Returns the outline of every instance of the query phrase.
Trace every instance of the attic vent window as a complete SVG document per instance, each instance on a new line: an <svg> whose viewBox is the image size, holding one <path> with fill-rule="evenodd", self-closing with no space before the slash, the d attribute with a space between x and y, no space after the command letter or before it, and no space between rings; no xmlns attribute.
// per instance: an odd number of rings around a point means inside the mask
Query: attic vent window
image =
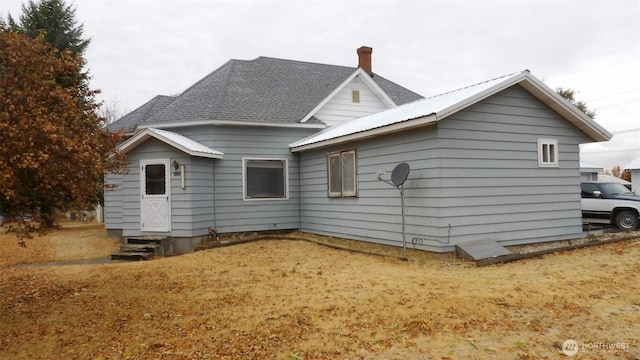
<svg viewBox="0 0 640 360"><path fill-rule="evenodd" d="M558 167L558 139L538 139L538 167Z"/></svg>
<svg viewBox="0 0 640 360"><path fill-rule="evenodd" d="M360 94L359 90L352 90L352 102L355 103L360 103Z"/></svg>

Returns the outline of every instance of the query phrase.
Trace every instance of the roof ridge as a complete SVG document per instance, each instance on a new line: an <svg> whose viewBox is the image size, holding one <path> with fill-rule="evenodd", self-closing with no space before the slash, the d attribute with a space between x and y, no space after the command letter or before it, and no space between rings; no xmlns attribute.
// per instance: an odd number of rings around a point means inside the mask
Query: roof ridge
<svg viewBox="0 0 640 360"><path fill-rule="evenodd" d="M244 60L247 61L255 61L260 59L275 60L281 61L284 62L291 62L308 64L324 66L331 67L338 67L348 69L352 69L354 70L358 68L355 66L336 65L311 61L298 60L288 59L279 58L266 56L258 56L258 57L252 60Z"/></svg>
<svg viewBox="0 0 640 360"><path fill-rule="evenodd" d="M528 69L523 71L520 71L500 76L490 79L473 84L459 88L442 93L421 99L424 100L430 99L460 91L478 86L504 78L508 78L518 74L527 73L529 73Z"/></svg>
<svg viewBox="0 0 640 360"><path fill-rule="evenodd" d="M229 80L232 75L237 63L244 60L230 59L221 66L213 71L209 73L196 82L174 97L174 101L168 104L158 111L152 115L162 115L162 110L166 109L166 108L184 95L188 93L193 89L198 87L201 84L209 80L213 76L218 73L226 71L227 74L223 73L224 77L224 84L227 85L229 82ZM224 89L224 93L221 98L223 99L226 97L228 90L228 86L225 86ZM221 102L216 102L217 105Z"/></svg>
<svg viewBox="0 0 640 360"><path fill-rule="evenodd" d="M410 102L398 105L396 108L407 106L412 104L426 101L447 95L478 86L504 78L508 78L518 74L529 73L529 70L523 70L525 71L520 71L497 77L466 86L441 93L420 99ZM383 112L394 109L394 108L391 109L384 109L374 113L373 113L366 116L372 115L376 113ZM410 92L411 90L406 89Z"/></svg>
<svg viewBox="0 0 640 360"><path fill-rule="evenodd" d="M190 86L183 91L178 95L177 94L176 98L190 90L208 79L214 74L221 71L227 67L230 63L243 61L245 60L230 59L221 66L212 71ZM228 75L227 78L229 77Z"/></svg>

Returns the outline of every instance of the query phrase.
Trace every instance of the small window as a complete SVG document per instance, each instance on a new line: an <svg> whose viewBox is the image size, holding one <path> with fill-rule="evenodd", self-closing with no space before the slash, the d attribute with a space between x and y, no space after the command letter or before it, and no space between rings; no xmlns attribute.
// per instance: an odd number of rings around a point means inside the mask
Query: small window
<svg viewBox="0 0 640 360"><path fill-rule="evenodd" d="M359 90L352 90L352 102L355 103L360 103L360 95Z"/></svg>
<svg viewBox="0 0 640 360"><path fill-rule="evenodd" d="M538 163L539 167L558 167L558 141L555 139L538 139Z"/></svg>
<svg viewBox="0 0 640 360"><path fill-rule="evenodd" d="M327 154L328 197L353 197L357 196L357 183L356 160L356 154L355 149Z"/></svg>
<svg viewBox="0 0 640 360"><path fill-rule="evenodd" d="M245 158L243 161L243 180L244 186L243 191L245 200L270 199L288 199L288 168L286 159L251 159Z"/></svg>

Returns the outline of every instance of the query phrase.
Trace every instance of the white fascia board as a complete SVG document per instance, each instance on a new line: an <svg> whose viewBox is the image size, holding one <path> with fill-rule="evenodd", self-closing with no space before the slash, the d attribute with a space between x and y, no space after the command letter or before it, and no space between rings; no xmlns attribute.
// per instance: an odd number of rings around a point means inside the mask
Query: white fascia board
<svg viewBox="0 0 640 360"><path fill-rule="evenodd" d="M196 121L176 122L157 123L147 124L142 124L137 126L138 131L149 128L174 128L207 125L218 125L241 126L268 127L291 128L300 128L323 129L328 126L324 124L314 124L288 123L259 122L257 121L225 120L194 120Z"/></svg>
<svg viewBox="0 0 640 360"><path fill-rule="evenodd" d="M300 123L305 123L316 113L323 107L332 99L336 96L337 93L341 90L348 84L358 75L357 71L354 72L338 86L324 99L306 115L300 121Z"/></svg>
<svg viewBox="0 0 640 360"><path fill-rule="evenodd" d="M204 152L191 149L175 141L156 132L155 129L147 128L122 143L117 149L120 152L125 154L132 150L150 138L154 138L186 153L192 156L209 158L222 159L224 154L221 152L211 149L211 152Z"/></svg>
<svg viewBox="0 0 640 360"><path fill-rule="evenodd" d="M363 69L357 68L349 77L338 86L324 99L303 118L299 123L305 123L332 99L343 89L357 77L362 79L364 85L368 87L373 92L379 96L387 108L392 108L398 106L372 79L370 75L366 73Z"/></svg>
<svg viewBox="0 0 640 360"><path fill-rule="evenodd" d="M165 136L157 130L149 129L151 131L150 135L157 139L192 156L210 158L219 159L223 159L223 153L205 146L191 139L187 138L182 135L176 133L172 133L173 137L178 136L179 140L175 140L171 137ZM184 144L180 142L181 139L197 146L197 147L204 148L204 151L189 147Z"/></svg>
<svg viewBox="0 0 640 360"><path fill-rule="evenodd" d="M359 68L356 71L360 73L356 76L361 79L362 79L363 83L373 92L379 96L384 104L389 108L393 108L398 106L378 84L373 80L372 76L366 73L363 69Z"/></svg>
<svg viewBox="0 0 640 360"><path fill-rule="evenodd" d="M401 131L433 124L438 120L434 114L418 118L407 120L390 125L383 126L376 128L339 137L329 139L313 143L300 146L290 146L292 153L309 150L353 141L365 139L382 135Z"/></svg>
<svg viewBox="0 0 640 360"><path fill-rule="evenodd" d="M121 153L127 153L137 147L141 143L142 143L150 136L148 131L145 130L137 133L129 138L123 142L117 147L117 151Z"/></svg>

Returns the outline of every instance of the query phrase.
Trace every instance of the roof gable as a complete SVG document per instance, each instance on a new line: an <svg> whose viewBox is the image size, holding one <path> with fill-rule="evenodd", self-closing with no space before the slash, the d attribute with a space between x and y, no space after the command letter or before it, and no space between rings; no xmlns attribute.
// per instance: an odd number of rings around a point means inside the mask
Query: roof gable
<svg viewBox="0 0 640 360"><path fill-rule="evenodd" d="M533 76L527 70L494 79L470 86L403 105L396 108L362 117L336 127L328 129L291 144L292 151L298 151L370 137L436 122L509 87L518 84L534 96L550 107L583 132L596 141L605 141L610 139L612 135L573 105L568 102Z"/></svg>
<svg viewBox="0 0 640 360"><path fill-rule="evenodd" d="M367 73L361 68L358 68L348 77L327 96L310 111L300 122L304 123L317 113L321 109L331 101L340 92L357 78L383 103L386 108L392 108L397 106L396 102L374 81L372 76Z"/></svg>
<svg viewBox="0 0 640 360"><path fill-rule="evenodd" d="M118 151L122 153L128 153L149 139L154 138L192 156L218 159L222 159L224 154L221 152L217 151L184 136L170 131L151 128L147 128L124 142L118 147Z"/></svg>

